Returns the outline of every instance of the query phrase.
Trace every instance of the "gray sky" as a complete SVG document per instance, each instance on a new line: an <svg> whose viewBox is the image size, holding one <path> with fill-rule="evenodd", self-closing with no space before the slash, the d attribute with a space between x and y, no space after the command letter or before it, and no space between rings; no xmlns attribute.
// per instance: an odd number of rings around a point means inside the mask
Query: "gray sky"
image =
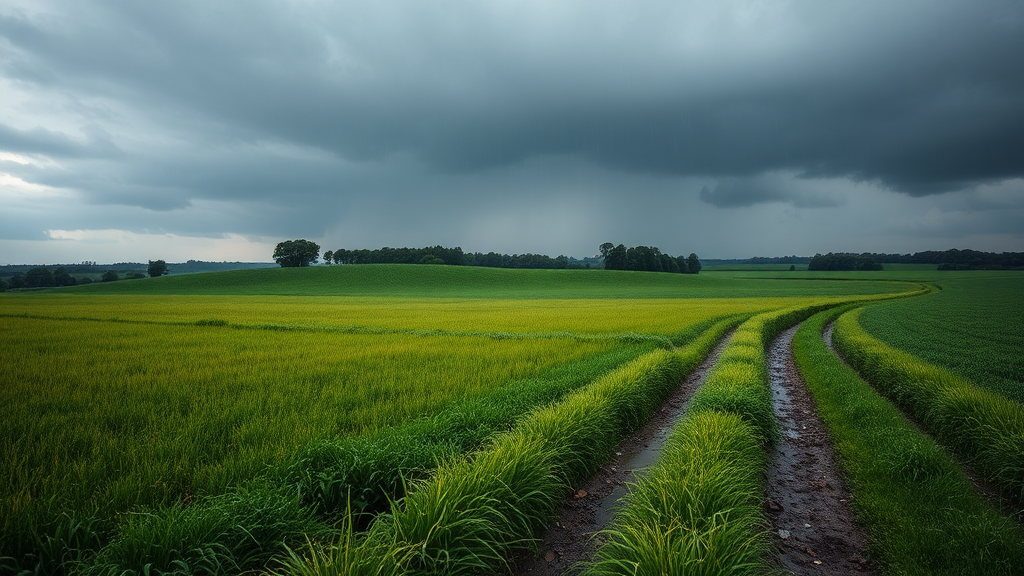
<svg viewBox="0 0 1024 576"><path fill-rule="evenodd" d="M406 2L136 2L0 0L0 264L162 259L269 260L275 242L290 238L313 238L326 249L446 244L474 251L593 255L601 242L656 245L667 252L726 258L839 251L907 252L954 248L1024 252L1024 2L978 0L691 2L410 1Z"/></svg>

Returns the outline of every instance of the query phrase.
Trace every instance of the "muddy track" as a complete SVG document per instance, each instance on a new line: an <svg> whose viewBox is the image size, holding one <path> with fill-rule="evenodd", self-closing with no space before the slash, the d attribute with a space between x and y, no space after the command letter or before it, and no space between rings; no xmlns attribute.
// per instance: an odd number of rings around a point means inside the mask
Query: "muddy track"
<svg viewBox="0 0 1024 576"><path fill-rule="evenodd" d="M603 464L589 480L583 482L562 502L556 521L550 526L539 545L539 555L523 554L513 559L511 566L513 574L536 576L551 576L578 573L580 562L591 559L600 542L593 536L609 525L615 507L627 491L626 483L635 481L638 473L656 460L675 423L684 415L690 398L704 381L732 336L730 331L718 344L708 357L693 370L643 427L617 445L612 458Z"/></svg>
<svg viewBox="0 0 1024 576"><path fill-rule="evenodd" d="M766 496L766 513L772 528L772 541L780 553L781 568L792 574L840 575L854 573L869 574L875 571L866 559L867 538L848 505L850 494L837 466L838 461L825 428L807 388L795 364L792 351L792 340L798 326L785 331L773 341L768 356L769 372L773 404L781 435L773 453L768 474Z"/></svg>

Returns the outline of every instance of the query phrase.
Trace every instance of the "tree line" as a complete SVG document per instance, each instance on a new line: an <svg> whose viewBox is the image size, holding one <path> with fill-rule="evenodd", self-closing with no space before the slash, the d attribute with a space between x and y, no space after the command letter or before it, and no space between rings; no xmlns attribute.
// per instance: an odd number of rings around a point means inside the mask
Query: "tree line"
<svg viewBox="0 0 1024 576"><path fill-rule="evenodd" d="M638 246L627 248L622 244L603 243L600 247L600 253L603 258L605 269L678 273L689 274L698 274L702 267L696 253L691 253L687 258L681 255L674 257L661 252L659 248L650 246Z"/></svg>
<svg viewBox="0 0 1024 576"><path fill-rule="evenodd" d="M434 264L504 268L535 269L580 269L600 267L600 258L585 258L581 260L563 255L555 257L534 253L515 254L464 252L460 246L451 248L438 245L420 248L343 249L329 250L322 254L322 263L339 265L360 264ZM283 267L299 267L313 265L321 258L319 245L309 240L298 239L281 242L276 246L273 258Z"/></svg>
<svg viewBox="0 0 1024 576"><path fill-rule="evenodd" d="M0 279L0 291L5 291L9 289L24 289L73 286L90 284L95 282L91 276L73 277L65 267L61 266L51 271L48 267L39 267L31 268L23 274L16 274L7 281ZM150 277L162 276L168 273L166 262L162 260L149 260L147 271ZM106 270L100 277L100 282L109 282L122 279L115 270ZM125 274L124 279L136 279L145 278L145 274L131 271Z"/></svg>
<svg viewBox="0 0 1024 576"><path fill-rule="evenodd" d="M275 247L273 258L283 267L300 267L314 265L321 257L324 264L350 265L355 264L434 264L522 269L583 269L598 268L697 274L701 270L701 265L696 255L673 257L663 253L656 247L640 246L628 248L622 245L602 244L600 248L601 255L582 259L560 255L556 257L533 253L515 254L466 252L460 247L449 248L439 245L420 248L336 249L319 254L320 246L314 242L303 239L283 241Z"/></svg>
<svg viewBox="0 0 1024 576"><path fill-rule="evenodd" d="M910 254L880 254L872 253L866 254L881 263L936 264L942 269L1024 269L1024 252L1005 252L999 253L978 251L967 249L951 249L943 251L927 251Z"/></svg>
<svg viewBox="0 0 1024 576"><path fill-rule="evenodd" d="M869 254L835 253L829 253L825 255L818 253L811 259L808 265L808 270L815 271L862 271L883 270L882 264L878 262Z"/></svg>

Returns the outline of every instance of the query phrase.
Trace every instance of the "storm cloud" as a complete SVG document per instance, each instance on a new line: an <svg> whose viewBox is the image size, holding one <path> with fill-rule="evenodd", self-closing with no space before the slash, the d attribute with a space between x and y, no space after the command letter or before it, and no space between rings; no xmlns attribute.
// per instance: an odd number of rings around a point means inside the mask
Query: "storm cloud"
<svg viewBox="0 0 1024 576"><path fill-rule="evenodd" d="M27 219L39 230L116 228L206 235L239 234L272 238L304 235L356 245L451 242L473 249L572 251L621 235L645 243L647 206L660 205L680 211L716 210L716 219L768 204L801 211L843 210L858 193L908 208L908 219L951 206L943 197L996 187L1017 198L1024 190L1024 4L1014 1L737 2L441 2L333 3L311 2L33 2L0 6L0 167L11 189L35 187L48 193L8 192L16 197L0 226ZM564 214L574 237L525 238L538 202ZM92 221L45 209L55 191L70 191ZM511 222L501 240L475 236L487 219ZM119 223L103 216L113 206L135 208L135 217ZM1020 249L1022 230L1008 230L1000 241ZM987 208L975 202L971 222L984 222Z"/></svg>

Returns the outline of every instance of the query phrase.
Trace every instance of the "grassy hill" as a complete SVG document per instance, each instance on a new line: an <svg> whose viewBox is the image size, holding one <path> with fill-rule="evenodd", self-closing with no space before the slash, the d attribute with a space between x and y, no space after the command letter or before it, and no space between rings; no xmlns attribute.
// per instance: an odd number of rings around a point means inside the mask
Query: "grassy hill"
<svg viewBox="0 0 1024 576"><path fill-rule="evenodd" d="M661 273L599 270L520 270L472 267L381 264L240 270L114 282L64 289L83 294L154 294L228 295L362 296L473 298L698 298L816 296L874 294L894 291L892 283L879 281L845 282L811 279L738 278L711 274L687 275Z"/></svg>

